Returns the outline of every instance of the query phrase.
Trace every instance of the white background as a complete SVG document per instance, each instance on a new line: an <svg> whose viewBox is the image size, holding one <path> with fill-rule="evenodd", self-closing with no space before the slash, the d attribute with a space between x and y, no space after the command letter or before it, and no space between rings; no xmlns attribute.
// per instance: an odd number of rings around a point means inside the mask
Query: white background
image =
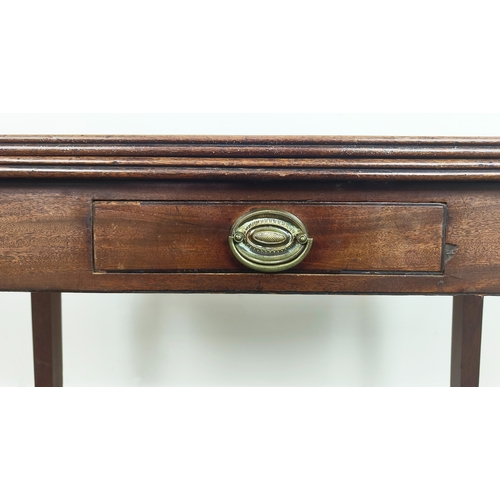
<svg viewBox="0 0 500 500"><path fill-rule="evenodd" d="M67 386L449 386L452 299L448 297L329 296L126 294L63 294L63 326L64 382ZM223 134L467 135L500 136L500 115L352 114L181 114L48 115L3 115L0 119L0 133L20 134L24 133L57 134L70 133ZM5 385L32 385L29 294L3 292L0 296L0 347L0 384ZM500 316L499 299L487 296L485 304L481 376L481 386L500 386Z"/></svg>

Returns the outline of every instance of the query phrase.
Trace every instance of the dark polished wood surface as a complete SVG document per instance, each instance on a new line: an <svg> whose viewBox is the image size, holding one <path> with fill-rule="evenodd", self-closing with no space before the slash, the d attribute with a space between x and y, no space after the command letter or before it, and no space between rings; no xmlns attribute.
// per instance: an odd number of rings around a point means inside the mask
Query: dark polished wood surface
<svg viewBox="0 0 500 500"><path fill-rule="evenodd" d="M99 179L238 180L262 181L266 180L395 181L463 181L500 180L500 140L496 138L384 137L322 137L300 136L293 137L197 136L0 136L0 178Z"/></svg>
<svg viewBox="0 0 500 500"><path fill-rule="evenodd" d="M31 295L33 335L34 367L35 386L44 387L61 387L63 382L62 371L62 327L61 304L61 294L58 292L33 292Z"/></svg>
<svg viewBox="0 0 500 500"><path fill-rule="evenodd" d="M0 243L2 247L0 258L0 289L26 291L173 291L337 293L475 294L492 295L500 293L500 250L500 211L498 183L417 183L395 182L391 183L243 182L87 181L40 180L36 181L5 180L1 183L2 215L0 222ZM376 269L365 269L359 272L332 268L332 272L297 273L292 270L270 276L242 268L240 273L183 272L173 273L108 273L94 271L92 206L95 202L165 202L184 206L188 203L242 203L248 207L273 206L277 208L294 205L299 212L303 207L330 203L358 205L383 203L402 208L410 203L425 206L435 204L447 206L444 234L443 272L424 272L405 274L384 273ZM365 239L362 229L367 225L357 223L349 234L344 227L343 247L364 240L365 259L375 249L377 255L382 256L385 231L397 231L397 226L380 226L378 239ZM217 238L226 239L233 221L227 220L227 232L221 233L221 222L213 221L218 233L208 244L218 245ZM429 228L409 239L413 243L424 234L431 235L431 241L420 242L434 249L436 234ZM316 243L311 258L329 251ZM389 255L394 249L390 238L384 246ZM310 234L314 238L321 238L321 234ZM435 218L431 227L437 228ZM313 217L312 223L320 230ZM307 258L302 265L309 266Z"/></svg>
<svg viewBox="0 0 500 500"><path fill-rule="evenodd" d="M471 387L479 385L481 341L483 306L483 296L454 296L453 303L452 333L451 368L451 386L458 387L463 386L467 386Z"/></svg>
<svg viewBox="0 0 500 500"><path fill-rule="evenodd" d="M33 315L36 385L59 385L63 382L60 349L60 291L99 291L299 293L428 294L455 295L453 319L452 385L478 385L482 295L500 294L500 182L500 138L323 137L69 136L0 136L0 290L33 291ZM231 226L244 213L263 207L289 211L302 219L315 243L305 259L296 267L280 273L261 273L242 266L226 246Z"/></svg>
<svg viewBox="0 0 500 500"><path fill-rule="evenodd" d="M256 208L256 204L226 203L94 202L93 231L94 263L96 271L235 272L243 272L247 269L234 258L228 244L228 227L242 215ZM282 202L275 204L264 202L259 207L273 206L289 212L307 222L307 229L314 238L314 244L306 259L293 269L293 273L373 271L398 272L442 272L442 262L445 212L443 204L389 204L379 203L343 204L303 203L290 205Z"/></svg>

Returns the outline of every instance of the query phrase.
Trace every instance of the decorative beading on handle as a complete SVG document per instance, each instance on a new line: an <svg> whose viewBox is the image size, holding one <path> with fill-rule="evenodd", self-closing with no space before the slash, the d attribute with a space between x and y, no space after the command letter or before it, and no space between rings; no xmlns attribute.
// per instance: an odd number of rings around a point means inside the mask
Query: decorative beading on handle
<svg viewBox="0 0 500 500"><path fill-rule="evenodd" d="M303 260L308 253L312 245L313 239L308 237L307 229L301 220L293 214L282 210L258 209L249 212L238 219L231 228L229 239L229 245L236 258L247 267L262 272L280 272L291 268Z"/></svg>

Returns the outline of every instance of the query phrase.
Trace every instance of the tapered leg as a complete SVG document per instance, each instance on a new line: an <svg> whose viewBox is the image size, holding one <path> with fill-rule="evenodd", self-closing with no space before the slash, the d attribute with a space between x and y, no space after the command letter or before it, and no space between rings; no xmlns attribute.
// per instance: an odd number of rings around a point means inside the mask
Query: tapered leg
<svg viewBox="0 0 500 500"><path fill-rule="evenodd" d="M31 294L32 310L33 342L35 387L62 387L62 342L61 293L57 292L34 292Z"/></svg>
<svg viewBox="0 0 500 500"><path fill-rule="evenodd" d="M451 363L451 387L477 387L479 383L482 320L483 310L483 296L473 295L460 295L453 298L452 342Z"/></svg>

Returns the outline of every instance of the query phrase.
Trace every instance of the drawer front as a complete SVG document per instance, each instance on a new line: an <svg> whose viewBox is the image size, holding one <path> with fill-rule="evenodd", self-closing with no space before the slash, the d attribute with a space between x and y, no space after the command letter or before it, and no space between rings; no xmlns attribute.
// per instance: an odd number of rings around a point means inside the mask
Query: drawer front
<svg viewBox="0 0 500 500"><path fill-rule="evenodd" d="M446 205L438 203L270 203L238 203L218 202L196 203L179 202L95 201L93 205L93 255L95 272L233 272L252 271L239 262L231 252L228 242L231 228L237 219L251 210L262 209L284 210L296 216L305 224L313 244L306 258L287 273L343 273L356 272L393 273L443 273L443 254L446 214Z"/></svg>

